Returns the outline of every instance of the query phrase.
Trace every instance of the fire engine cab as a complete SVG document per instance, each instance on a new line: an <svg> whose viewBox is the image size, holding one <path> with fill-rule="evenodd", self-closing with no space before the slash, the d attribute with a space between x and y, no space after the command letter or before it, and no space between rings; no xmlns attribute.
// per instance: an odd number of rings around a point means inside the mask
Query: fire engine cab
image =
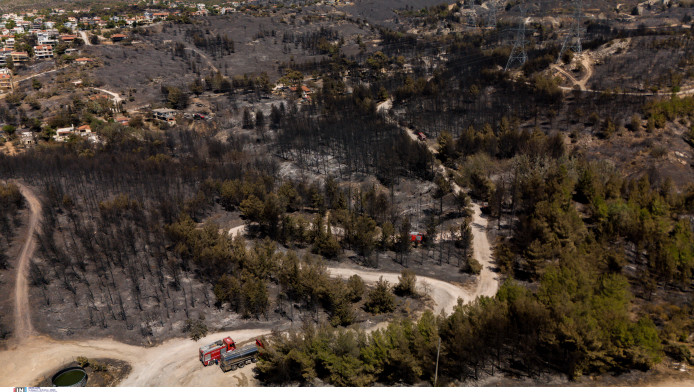
<svg viewBox="0 0 694 392"><path fill-rule="evenodd" d="M210 344L200 347L199 354L199 358L203 365L207 366L212 363L213 364L218 363L221 358L223 354L235 350L236 346L234 341L231 337L227 337L222 340L219 340Z"/></svg>
<svg viewBox="0 0 694 392"><path fill-rule="evenodd" d="M410 241L416 245L421 244L424 240L424 238L425 234L420 232L411 232L409 233L410 237Z"/></svg>

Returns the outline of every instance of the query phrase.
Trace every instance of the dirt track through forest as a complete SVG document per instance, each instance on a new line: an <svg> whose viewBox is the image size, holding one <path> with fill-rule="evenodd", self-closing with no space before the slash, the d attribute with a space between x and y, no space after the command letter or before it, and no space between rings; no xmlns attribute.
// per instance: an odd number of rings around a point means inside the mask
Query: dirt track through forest
<svg viewBox="0 0 694 392"><path fill-rule="evenodd" d="M21 192L29 206L30 214L26 237L16 264L15 296L14 319L14 333L13 338L19 345L25 339L34 333L31 317L28 294L28 276L30 265L30 261L35 249L36 244L35 233L37 229L41 213L41 204L37 197L32 190L23 184L17 183Z"/></svg>
<svg viewBox="0 0 694 392"><path fill-rule="evenodd" d="M252 374L253 364L233 372L223 373L217 366L203 367L196 356L200 343L184 338L175 338L151 348L130 345L110 339L57 341L45 336L33 335L29 308L27 272L35 247L35 234L40 216L41 206L35 194L26 186L19 184L22 193L29 203L31 214L26 239L19 258L16 283L15 332L16 345L8 350L0 351L0 363L5 364L0 371L0 385L27 386L42 377L49 376L48 372L68 363L78 356L95 357L108 357L129 362L133 370L119 386L253 386L258 384ZM433 310L437 313L442 310L450 314L460 297L465 302L473 301L479 295L494 295L498 287L497 276L491 268L491 251L486 234L487 220L481 215L480 206L473 204L474 214L472 228L474 239L474 257L482 264L483 269L474 288L465 288L429 277L418 277L418 288L430 295L434 302ZM381 277L393 284L397 284L399 274L350 268L328 268L329 274L345 278L355 274L360 275L366 282L374 283ZM219 332L206 336L203 341L208 342L231 336L240 346L256 337L272 333L269 329L250 329ZM234 234L241 233L244 228L240 226L233 229ZM459 187L453 183L454 191L460 191ZM380 323L369 330L384 326Z"/></svg>

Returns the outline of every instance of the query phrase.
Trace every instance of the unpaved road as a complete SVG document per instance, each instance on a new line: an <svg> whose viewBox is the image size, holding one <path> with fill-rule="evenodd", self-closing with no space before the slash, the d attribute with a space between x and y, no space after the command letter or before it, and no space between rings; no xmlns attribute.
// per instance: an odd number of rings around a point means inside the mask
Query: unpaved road
<svg viewBox="0 0 694 392"><path fill-rule="evenodd" d="M481 264L482 268L475 287L475 291L470 300L480 296L494 296L498 290L499 286L498 274L496 273L492 264L492 249L486 234L488 223L486 218L482 216L480 205L473 202L473 219L470 226L473 234L473 258L477 260Z"/></svg>
<svg viewBox="0 0 694 392"><path fill-rule="evenodd" d="M160 345L149 348L130 345L110 339L103 339L79 341L57 341L45 336L32 336L24 339L21 344L9 350L0 352L0 363L5 364L0 372L0 385L29 385L50 371L58 368L78 356L95 357L107 357L127 361L132 367L132 372L119 386L135 386L139 387L158 386L253 386L258 384L252 374L253 365L233 372L223 373L217 366L203 367L197 359L196 355L200 342L182 338L171 339ZM443 310L450 314L459 296L465 301L473 301L476 290L468 290L449 283L426 277L418 277L419 289L424 291L425 287L435 303L434 311L438 313ZM375 282L382 276L391 283L397 283L399 274L348 268L328 268L328 272L332 275L346 278L357 273L367 282ZM245 341L248 345L256 337L272 333L269 329L253 329L220 332L204 337L203 342L210 342L231 335L241 347ZM379 324L370 329L380 328L385 325Z"/></svg>
<svg viewBox="0 0 694 392"><path fill-rule="evenodd" d="M561 73L568 78L573 86L578 85L581 91L589 91L586 86L588 82L593 75L594 71L590 60L587 56L583 55L580 61L584 68L585 69L585 73L582 78L578 80L569 72L565 70L556 64L552 64L551 68Z"/></svg>
<svg viewBox="0 0 694 392"><path fill-rule="evenodd" d="M427 277L417 276L417 289L422 293L428 291L429 296L434 300L435 304L433 311L437 314L443 310L448 314L452 313L454 307L457 303L458 296L466 302L473 300L471 292L459 286L450 283ZM384 280L393 285L398 283L399 273L375 271L373 270L346 268L328 268L328 271L332 276L346 279L353 275L357 274L367 283L376 283L382 276Z"/></svg>
<svg viewBox="0 0 694 392"><path fill-rule="evenodd" d="M87 36L86 32L82 30L78 32L79 33L86 46L92 46L91 42L90 41Z"/></svg>
<svg viewBox="0 0 694 392"><path fill-rule="evenodd" d="M207 62L209 67L216 73L220 72L219 71L218 69L212 62L206 54L202 52L195 48L189 47L185 47L184 50L189 50L194 52L202 57Z"/></svg>
<svg viewBox="0 0 694 392"><path fill-rule="evenodd" d="M21 193L28 203L30 211L30 217L28 225L26 238L15 266L16 270L15 291L14 324L14 340L19 343L33 334L34 330L32 325L28 294L28 281L27 277L30 265L30 261L36 246L36 241L34 233L36 232L41 213L41 203L31 189L21 183L17 183Z"/></svg>
<svg viewBox="0 0 694 392"><path fill-rule="evenodd" d="M16 285L15 332L17 343L8 350L0 352L0 385L29 385L78 356L95 357L108 357L129 362L132 367L131 374L119 385L140 387L159 386L251 386L258 385L252 374L253 365L245 367L234 372L224 373L216 366L204 367L200 364L196 355L200 343L184 338L175 338L151 348L130 345L109 339L57 341L45 336L36 336L32 330L28 300L28 285L26 273L35 247L34 233L37 228L41 209L40 201L30 189L20 184L20 189L30 205L31 215L26 240L19 259ZM489 245L485 232L486 220L481 216L479 207L475 205L473 224L475 258L480 261L484 268L475 286L467 289L450 283L426 277L418 277L419 288L433 298L435 312L443 311L450 313L460 297L466 302L474 300L477 295L494 295L498 286L495 273L489 268L491 261ZM356 274L368 282L375 282L382 276L391 283L397 283L399 274L348 268L328 268L328 272L334 276L347 277ZM204 338L205 343L231 335L240 346L251 343L254 338L271 333L269 329L250 329L218 332ZM231 229L236 234L242 233L244 228L240 226ZM384 327L382 323L368 329Z"/></svg>
<svg viewBox="0 0 694 392"><path fill-rule="evenodd" d="M0 371L0 385L29 385L50 371L68 363L78 356L94 357L108 357L129 362L133 370L119 386L143 387L156 386L251 386L257 383L253 377L251 366L229 373L224 373L216 366L203 367L197 357L197 351L202 342L195 342L189 339L179 338L169 340L164 344L151 348L147 348L125 344L111 339L105 339L78 341L57 341L44 336L36 336L24 341L19 348L0 352L0 361L3 365ZM239 346L250 344L253 338L270 333L269 330L258 329L254 330L230 331L212 334L204 338L204 342L210 342L231 335Z"/></svg>
<svg viewBox="0 0 694 392"><path fill-rule="evenodd" d="M593 66L591 60L584 54L581 59L581 63L586 71L582 78L578 80L569 72L565 70L556 64L552 64L551 68L556 71L567 77L572 85L571 87L565 86L558 87L564 91L574 91L574 86L578 85L580 90L584 92L596 93L601 94L605 93L618 95L633 96L654 96L669 97L674 94L667 92L617 92L609 90L596 90L587 88L587 84L594 72ZM694 88L689 88L678 91L675 95L681 98L687 96L694 94Z"/></svg>
<svg viewBox="0 0 694 392"><path fill-rule="evenodd" d="M93 87L94 90L100 91L112 96L113 98L114 103L118 104L119 103L123 101L119 94L105 89Z"/></svg>
<svg viewBox="0 0 694 392"><path fill-rule="evenodd" d="M473 218L470 226L473 234L473 258L481 263L482 269L473 292L467 291L459 292L456 295L461 297L465 303L472 301L479 296L492 296L496 294L499 286L498 275L494 270L492 263L492 250L486 234L488 222L486 218L482 216L480 204L472 203L473 211ZM402 126L395 120L386 115L386 120L396 125L406 132L410 139L418 143L423 143L418 138L415 130ZM431 142L427 142L427 149L435 156L438 152L435 144ZM450 181L452 192L458 193L463 191L461 187L453 181ZM445 166L439 164L436 169L441 174L446 178L448 171ZM392 103L386 101L378 106L379 110L392 107ZM435 294L433 292L434 287L432 286L432 296L436 300ZM449 309L446 313L450 313Z"/></svg>

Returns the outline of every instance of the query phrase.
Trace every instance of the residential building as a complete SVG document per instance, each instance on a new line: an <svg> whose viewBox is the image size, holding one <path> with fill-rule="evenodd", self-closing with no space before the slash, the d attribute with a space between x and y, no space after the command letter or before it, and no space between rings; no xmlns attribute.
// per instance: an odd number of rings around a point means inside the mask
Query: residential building
<svg viewBox="0 0 694 392"><path fill-rule="evenodd" d="M91 133L91 129L90 125L82 125L76 129L76 133L82 135L90 134Z"/></svg>
<svg viewBox="0 0 694 392"><path fill-rule="evenodd" d="M19 133L19 138L22 144L26 145L35 144L36 142L35 137L33 132L29 131L23 131Z"/></svg>
<svg viewBox="0 0 694 392"><path fill-rule="evenodd" d="M56 129L56 135L54 135L54 140L59 141L65 141L70 135L74 133L75 128L76 127L72 126L71 127L61 128Z"/></svg>
<svg viewBox="0 0 694 392"><path fill-rule="evenodd" d="M10 56L13 51L13 49L7 48L0 48L0 65L5 65L6 63L7 58L11 58L11 56Z"/></svg>
<svg viewBox="0 0 694 392"><path fill-rule="evenodd" d="M56 40L47 34L45 33L37 33L37 41L38 45L55 45L57 44L57 40Z"/></svg>
<svg viewBox="0 0 694 392"><path fill-rule="evenodd" d="M0 89L5 90L12 90L13 88L12 77L10 74L6 74L2 73L4 74L0 74Z"/></svg>
<svg viewBox="0 0 694 392"><path fill-rule="evenodd" d="M29 60L29 56L27 52L16 52L14 51L10 53L12 60L15 64L28 62Z"/></svg>
<svg viewBox="0 0 694 392"><path fill-rule="evenodd" d="M72 42L78 37L75 35L64 34L60 36L60 40L64 42Z"/></svg>
<svg viewBox="0 0 694 392"><path fill-rule="evenodd" d="M53 58L53 47L50 45L36 45L38 46L34 46L34 54L37 59L40 59Z"/></svg>

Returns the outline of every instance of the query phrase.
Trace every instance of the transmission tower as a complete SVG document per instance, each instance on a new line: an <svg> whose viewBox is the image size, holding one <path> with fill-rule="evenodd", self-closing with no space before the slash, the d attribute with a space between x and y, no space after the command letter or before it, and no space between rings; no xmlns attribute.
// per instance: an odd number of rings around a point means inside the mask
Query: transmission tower
<svg viewBox="0 0 694 392"><path fill-rule="evenodd" d="M513 47L506 65L505 71L507 71L517 63L521 66L527 61L526 42L526 10L522 4L520 7L520 22L516 30L516 34Z"/></svg>
<svg viewBox="0 0 694 392"><path fill-rule="evenodd" d="M496 28L497 24L497 6L491 2L489 2L488 8L489 7L487 15L486 23L486 27Z"/></svg>
<svg viewBox="0 0 694 392"><path fill-rule="evenodd" d="M559 61L566 50L571 49L574 53L578 54L582 53L582 37L583 29L582 25L583 15L583 0L573 0L574 8L571 25L569 31L564 40L557 61Z"/></svg>

